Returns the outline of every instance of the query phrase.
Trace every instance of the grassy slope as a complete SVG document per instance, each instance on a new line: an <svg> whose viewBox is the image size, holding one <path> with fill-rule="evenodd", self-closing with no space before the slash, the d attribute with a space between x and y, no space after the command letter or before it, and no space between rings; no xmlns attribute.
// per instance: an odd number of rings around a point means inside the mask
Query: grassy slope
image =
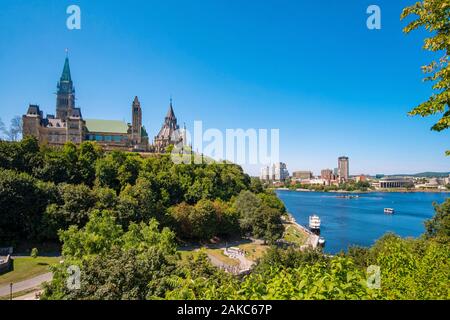
<svg viewBox="0 0 450 320"><path fill-rule="evenodd" d="M249 243L247 244L243 244L238 246L239 248L244 250L246 253L246 258L250 260L255 262L264 255L264 254L270 246L266 245L259 244L253 243Z"/></svg>
<svg viewBox="0 0 450 320"><path fill-rule="evenodd" d="M286 227L283 239L287 241L295 244L300 246L305 244L305 243L307 239L307 235L293 224L286 224L285 227Z"/></svg>
<svg viewBox="0 0 450 320"><path fill-rule="evenodd" d="M235 259L233 259L227 256L223 253L223 250L219 249L204 248L205 252L206 253L214 257L223 263L229 265L234 266L239 265L239 261ZM181 255L181 259L186 260L198 255L199 251L190 251L180 250L178 251Z"/></svg>
<svg viewBox="0 0 450 320"><path fill-rule="evenodd" d="M206 249L206 251L209 255L213 256L222 262L226 264L231 266L235 266L239 265L239 261L235 259L233 259L225 255L222 249Z"/></svg>
<svg viewBox="0 0 450 320"><path fill-rule="evenodd" d="M57 264L61 259L57 257L39 257L35 258L27 257L21 258L14 258L14 270L4 274L0 276L0 286L8 285L12 282L15 283L49 272L49 266L53 264Z"/></svg>

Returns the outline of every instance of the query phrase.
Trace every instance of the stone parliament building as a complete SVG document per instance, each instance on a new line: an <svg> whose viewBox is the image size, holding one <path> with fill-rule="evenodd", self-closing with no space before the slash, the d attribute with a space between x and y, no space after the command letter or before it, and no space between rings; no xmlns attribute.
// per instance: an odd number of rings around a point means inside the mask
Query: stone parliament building
<svg viewBox="0 0 450 320"><path fill-rule="evenodd" d="M68 57L66 57L62 74L57 86L56 115L47 114L46 118L38 105L29 105L27 113L23 117L23 136L31 135L36 137L40 143L45 143L51 146L61 146L68 142L79 144L84 141L94 141L107 150L116 150L163 153L169 145L177 145L186 143L185 129L180 130L173 108L171 100L165 120L160 131L151 144L147 131L142 124L142 109L137 95L133 101L131 107L132 123L126 123L122 121L93 119L84 119L80 108L75 107L75 89L72 81Z"/></svg>

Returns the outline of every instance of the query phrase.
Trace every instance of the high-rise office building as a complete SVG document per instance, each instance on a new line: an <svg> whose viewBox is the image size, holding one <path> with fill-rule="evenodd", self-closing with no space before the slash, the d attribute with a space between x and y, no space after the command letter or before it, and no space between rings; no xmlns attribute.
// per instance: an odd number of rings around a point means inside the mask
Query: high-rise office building
<svg viewBox="0 0 450 320"><path fill-rule="evenodd" d="M325 169L321 170L321 179L329 181L334 180L334 175L332 170L330 169Z"/></svg>
<svg viewBox="0 0 450 320"><path fill-rule="evenodd" d="M289 172L288 172L286 164L281 162L277 162L270 166L265 166L261 168L260 176L260 180L265 181L284 181L289 178Z"/></svg>
<svg viewBox="0 0 450 320"><path fill-rule="evenodd" d="M283 181L289 178L289 172L288 172L286 164L281 162L279 162L272 165L272 180L277 181Z"/></svg>
<svg viewBox="0 0 450 320"><path fill-rule="evenodd" d="M271 177L270 171L271 171L269 166L265 166L261 168L260 180L264 181L268 181L272 178Z"/></svg>
<svg viewBox="0 0 450 320"><path fill-rule="evenodd" d="M343 156L338 158L338 176L340 181L348 181L349 177L349 158L345 156Z"/></svg>

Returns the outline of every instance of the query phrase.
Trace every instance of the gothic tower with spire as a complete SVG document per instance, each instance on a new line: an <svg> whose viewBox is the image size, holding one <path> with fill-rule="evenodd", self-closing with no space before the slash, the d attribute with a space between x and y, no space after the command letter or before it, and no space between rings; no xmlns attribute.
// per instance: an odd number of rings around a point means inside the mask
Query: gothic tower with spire
<svg viewBox="0 0 450 320"><path fill-rule="evenodd" d="M161 153L165 152L166 148L170 145L174 145L179 143L182 139L176 117L174 112L172 103L172 99L170 99L170 103L168 111L161 129L157 136L155 138L155 151Z"/></svg>
<svg viewBox="0 0 450 320"><path fill-rule="evenodd" d="M75 89L71 77L69 62L68 56L66 56L65 62L62 74L60 80L57 85L57 91L56 114L56 118L66 121L69 114L71 110L75 108Z"/></svg>
<svg viewBox="0 0 450 320"><path fill-rule="evenodd" d="M132 104L132 122L131 135L132 135L131 139L133 144L141 144L142 140L141 134L142 130L142 111L140 103L137 96L136 96Z"/></svg>

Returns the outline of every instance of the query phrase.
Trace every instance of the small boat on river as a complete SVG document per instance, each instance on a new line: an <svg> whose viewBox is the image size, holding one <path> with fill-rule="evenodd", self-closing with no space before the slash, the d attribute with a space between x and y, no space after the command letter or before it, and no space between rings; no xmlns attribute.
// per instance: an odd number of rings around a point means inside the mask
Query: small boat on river
<svg viewBox="0 0 450 320"><path fill-rule="evenodd" d="M336 196L336 198L347 199L358 199L359 197L359 195L339 195L341 196Z"/></svg>
<svg viewBox="0 0 450 320"><path fill-rule="evenodd" d="M320 237L318 241L319 246L323 247L324 246L326 241L325 242L325 238L321 237Z"/></svg>

